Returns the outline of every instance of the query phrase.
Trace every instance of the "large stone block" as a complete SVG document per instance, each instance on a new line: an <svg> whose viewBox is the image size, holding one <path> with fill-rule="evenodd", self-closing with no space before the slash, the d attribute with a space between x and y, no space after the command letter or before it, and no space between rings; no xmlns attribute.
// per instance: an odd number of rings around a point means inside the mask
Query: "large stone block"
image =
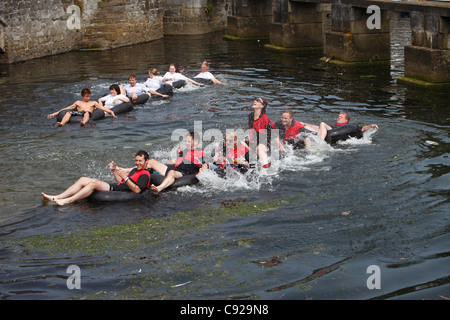
<svg viewBox="0 0 450 320"><path fill-rule="evenodd" d="M259 17L246 17L232 16L228 16L227 19L228 23L228 27L227 31L228 35L235 37L242 38L250 38L265 37L269 37L269 26L271 22L271 17L265 17L267 16Z"/></svg>
<svg viewBox="0 0 450 320"><path fill-rule="evenodd" d="M414 46L405 46L405 65L404 69L405 77L417 79L427 82L436 83L450 83L450 50L443 50L426 48Z"/></svg>
<svg viewBox="0 0 450 320"><path fill-rule="evenodd" d="M306 48L323 47L323 41L322 24L320 23L287 24L277 23L271 23L269 30L269 37L271 45L287 48Z"/></svg>
<svg viewBox="0 0 450 320"><path fill-rule="evenodd" d="M390 61L390 33L368 34L354 34L330 31L326 33L326 55L330 57L331 56L339 60L349 62L365 62Z"/></svg>

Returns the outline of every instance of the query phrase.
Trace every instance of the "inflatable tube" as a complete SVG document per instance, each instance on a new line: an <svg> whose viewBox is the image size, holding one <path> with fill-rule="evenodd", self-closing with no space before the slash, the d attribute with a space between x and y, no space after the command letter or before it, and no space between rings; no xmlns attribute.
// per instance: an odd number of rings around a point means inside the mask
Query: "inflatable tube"
<svg viewBox="0 0 450 320"><path fill-rule="evenodd" d="M209 84L213 84L213 83L210 79L200 78L195 77L194 79L193 77L193 80L199 83L206 84L204 85Z"/></svg>
<svg viewBox="0 0 450 320"><path fill-rule="evenodd" d="M188 83L184 80L179 80L172 82L172 87L176 89L178 89L183 87Z"/></svg>
<svg viewBox="0 0 450 320"><path fill-rule="evenodd" d="M160 93L160 94L171 95L173 94L173 90L171 85L164 83L166 84L162 84L161 86L156 92ZM154 95L151 96L153 97L160 98L160 96Z"/></svg>
<svg viewBox="0 0 450 320"><path fill-rule="evenodd" d="M122 114L130 111L133 109L133 105L131 101L127 102L124 102L111 108L115 115Z"/></svg>
<svg viewBox="0 0 450 320"><path fill-rule="evenodd" d="M186 175L180 178L176 179L175 178L175 183L166 189L170 189L188 185L193 185L199 182L195 174L189 174L191 175ZM160 185L163 181L165 177L161 175L158 173L152 173L151 176L150 184L152 184L156 186Z"/></svg>
<svg viewBox="0 0 450 320"><path fill-rule="evenodd" d="M146 190L143 192L138 194L131 191L95 191L89 198L89 200L101 202L119 202L135 200L140 200L144 198L145 194L149 192L150 191Z"/></svg>
<svg viewBox="0 0 450 320"><path fill-rule="evenodd" d="M147 102L149 100L150 96L149 94L144 93L140 95L139 95L135 101L132 101L131 96L130 98L129 96L130 102L131 100L133 104L143 104Z"/></svg>
<svg viewBox="0 0 450 320"><path fill-rule="evenodd" d="M336 127L332 129L327 132L327 136L325 137L325 141L330 144L334 144L339 141L343 141L346 140L351 137L362 138L362 134L361 130L358 125L352 124L347 124L345 125L341 125Z"/></svg>
<svg viewBox="0 0 450 320"><path fill-rule="evenodd" d="M99 109L95 109L93 113L90 118L90 121L97 121L103 119L105 116L105 114L103 110ZM70 121L69 119L68 123L78 123L78 124L82 121L83 117L81 116L71 116ZM64 116L69 110L61 110L58 114L56 118L57 120L57 122L61 122Z"/></svg>
<svg viewBox="0 0 450 320"><path fill-rule="evenodd" d="M143 192L138 194L130 191L95 191L89 198L89 200L100 202L121 202L135 200L140 200L144 198L147 194L152 192L149 188ZM187 175L180 178L176 179L174 184L166 189L167 190L173 189L179 187L188 185L192 185L198 183L199 181L194 174L190 175ZM150 184L154 184L156 186L160 185L165 177L157 173L151 174Z"/></svg>

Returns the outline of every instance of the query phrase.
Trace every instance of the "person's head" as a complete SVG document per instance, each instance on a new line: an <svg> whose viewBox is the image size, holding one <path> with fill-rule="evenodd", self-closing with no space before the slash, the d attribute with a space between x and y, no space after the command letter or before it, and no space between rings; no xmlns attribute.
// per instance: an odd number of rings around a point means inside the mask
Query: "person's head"
<svg viewBox="0 0 450 320"><path fill-rule="evenodd" d="M350 118L349 113L345 111L341 111L338 116L337 119L337 123L345 123L349 122Z"/></svg>
<svg viewBox="0 0 450 320"><path fill-rule="evenodd" d="M151 68L148 73L151 78L153 78L153 77L158 75L159 73L156 68Z"/></svg>
<svg viewBox="0 0 450 320"><path fill-rule="evenodd" d="M131 86L134 86L136 83L136 79L137 79L135 75L133 74L129 76L128 79Z"/></svg>
<svg viewBox="0 0 450 320"><path fill-rule="evenodd" d="M208 72L209 68L209 66L208 62L204 61L203 62L201 66L201 71L204 72Z"/></svg>
<svg viewBox="0 0 450 320"><path fill-rule="evenodd" d="M83 88L81 91L81 95L82 97L85 102L89 102L90 100L91 94L91 90L88 88Z"/></svg>
<svg viewBox="0 0 450 320"><path fill-rule="evenodd" d="M135 164L138 170L141 170L145 168L149 159L149 156L147 152L143 150L139 150L135 155Z"/></svg>
<svg viewBox="0 0 450 320"><path fill-rule="evenodd" d="M178 72L178 71L174 63L173 63L169 65L169 72L173 74L173 73Z"/></svg>
<svg viewBox="0 0 450 320"><path fill-rule="evenodd" d="M116 84L112 84L111 86L110 84L109 91L110 89L110 94L114 96L120 94L120 87Z"/></svg>
<svg viewBox="0 0 450 320"><path fill-rule="evenodd" d="M292 125L293 116L293 112L289 109L287 109L282 113L281 117L281 121L283 125L288 127Z"/></svg>
<svg viewBox="0 0 450 320"><path fill-rule="evenodd" d="M230 131L226 133L225 140L226 145L228 148L232 148L238 144L238 137L235 131Z"/></svg>
<svg viewBox="0 0 450 320"><path fill-rule="evenodd" d="M265 113L268 103L266 99L259 97L254 100L252 107L255 111L257 110L261 110L261 113Z"/></svg>
<svg viewBox="0 0 450 320"><path fill-rule="evenodd" d="M192 149L196 149L198 146L199 141L199 137L197 133L193 131L191 131L186 137L186 148L190 150Z"/></svg>

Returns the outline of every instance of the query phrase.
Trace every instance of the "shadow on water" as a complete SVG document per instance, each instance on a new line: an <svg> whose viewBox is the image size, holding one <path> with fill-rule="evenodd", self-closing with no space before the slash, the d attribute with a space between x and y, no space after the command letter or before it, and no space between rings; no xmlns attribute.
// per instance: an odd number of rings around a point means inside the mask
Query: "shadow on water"
<svg viewBox="0 0 450 320"><path fill-rule="evenodd" d="M396 83L395 76L402 71L400 60L395 54L394 66L382 68L346 68L320 62L321 53L278 53L265 50L263 41L228 42L219 33L193 37L170 37L150 43L102 52L75 52L0 67L0 125L3 180L15 183L2 184L0 218L0 297L4 299L228 299L441 299L450 296L448 276L448 221L449 137L447 98L442 91L403 86ZM113 160L123 167L132 167L135 150L145 149L157 160L168 161L179 142L170 138L175 129L193 129L195 121L201 121L202 129L244 129L253 99L259 95L269 99L268 115L272 121L278 120L283 110L292 108L295 119L313 124L334 123L338 112L343 109L350 111L351 121L360 125L376 123L381 127L375 134L333 146L315 143L310 151L292 150L271 168L251 174L223 179L210 172L201 175L199 184L155 195L150 194L141 201L110 204L82 201L62 207L43 202L39 192L58 193L82 176L113 181L106 164ZM72 124L58 129L46 115L73 103L82 88L89 86L95 100L107 92L110 83L126 84L128 75L135 72L140 83L145 80L149 67L157 67L163 74L172 62L179 63L186 74L192 76L199 72L202 60L211 61L210 72L228 85L199 88L191 85L176 92L170 99L150 101L117 118L93 122L82 128ZM67 267L75 264L81 268L81 290L69 290ZM367 267L378 265L381 271L381 289L369 289ZM394 38L393 44L397 50L400 42Z"/></svg>

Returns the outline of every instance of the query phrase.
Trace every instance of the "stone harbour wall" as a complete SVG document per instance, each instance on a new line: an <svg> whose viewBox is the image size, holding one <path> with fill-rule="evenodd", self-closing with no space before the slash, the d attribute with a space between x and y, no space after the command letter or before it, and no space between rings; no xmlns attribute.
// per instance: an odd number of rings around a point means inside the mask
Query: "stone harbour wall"
<svg viewBox="0 0 450 320"><path fill-rule="evenodd" d="M74 0L0 0L0 63L11 63L67 52L73 50L102 50L141 43L163 38L165 34L201 34L226 29L226 18L229 0Z"/></svg>

